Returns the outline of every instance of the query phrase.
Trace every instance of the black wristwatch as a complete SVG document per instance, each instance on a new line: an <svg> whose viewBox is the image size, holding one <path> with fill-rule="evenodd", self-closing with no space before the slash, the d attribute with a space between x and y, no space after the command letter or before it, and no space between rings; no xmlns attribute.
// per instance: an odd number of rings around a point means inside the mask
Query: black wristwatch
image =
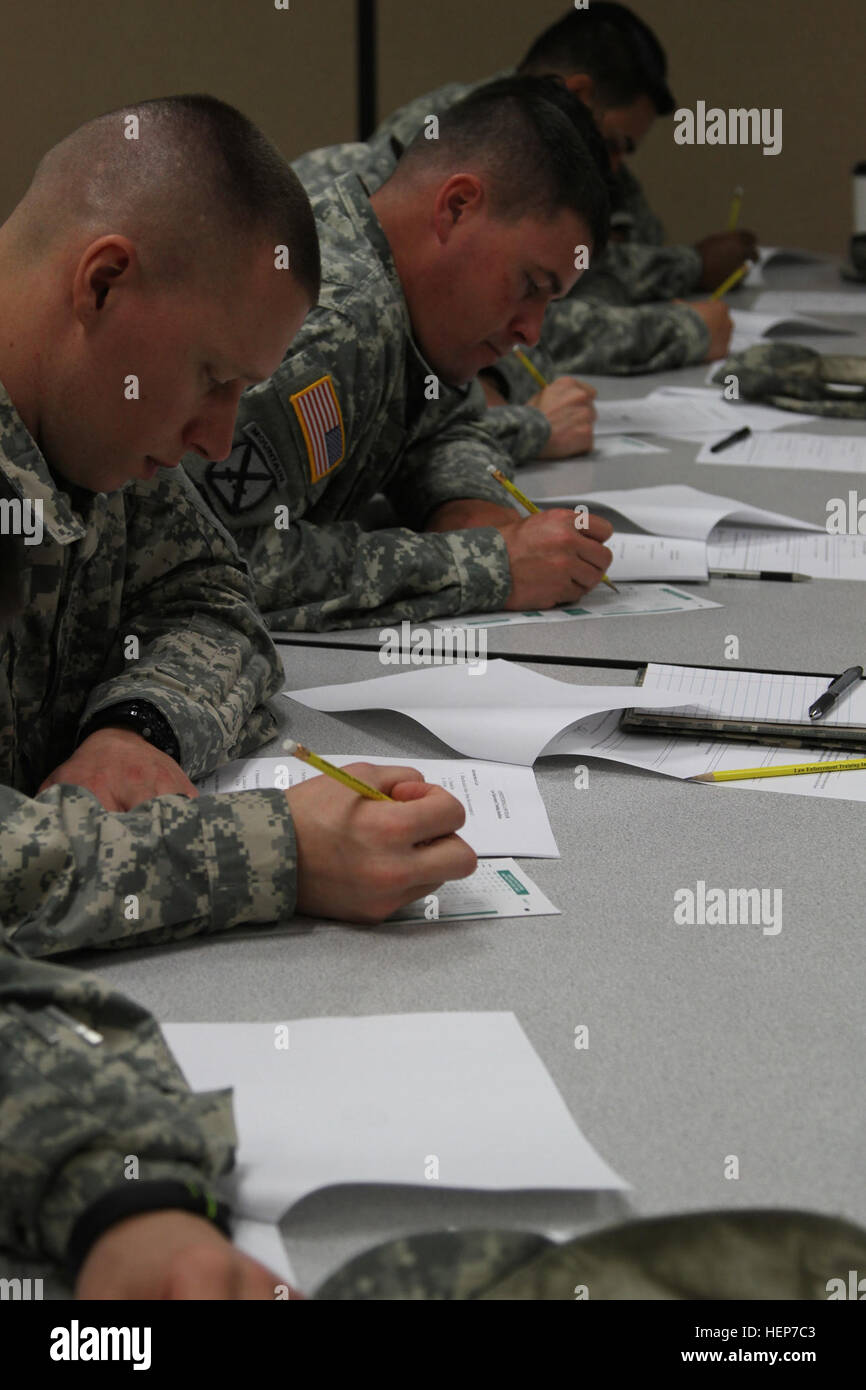
<svg viewBox="0 0 866 1390"><path fill-rule="evenodd" d="M88 737L99 729L106 727L124 727L132 730L176 761L180 763L180 746L172 728L168 721L153 704L144 700L133 699L103 708L90 719L81 730L78 741L79 746Z"/></svg>
<svg viewBox="0 0 866 1390"><path fill-rule="evenodd" d="M71 1278L75 1279L92 1246L112 1225L136 1215L163 1210L182 1210L208 1219L229 1239L231 1235L229 1206L198 1183L170 1180L140 1181L136 1178L110 1190L98 1199L79 1216L73 1228L67 1245L66 1262Z"/></svg>

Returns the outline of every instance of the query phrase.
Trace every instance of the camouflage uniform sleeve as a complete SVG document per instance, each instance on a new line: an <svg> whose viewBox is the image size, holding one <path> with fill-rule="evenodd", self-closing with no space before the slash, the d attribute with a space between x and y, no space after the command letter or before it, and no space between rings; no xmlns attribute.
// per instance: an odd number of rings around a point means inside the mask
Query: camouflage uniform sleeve
<svg viewBox="0 0 866 1390"><path fill-rule="evenodd" d="M515 465L537 459L548 442L551 430L550 423L542 412L534 407L514 402L503 406L492 406L488 411L486 426L490 434L495 438L501 449L507 453Z"/></svg>
<svg viewBox="0 0 866 1390"><path fill-rule="evenodd" d="M291 544L282 551L290 563L303 570L303 597L291 607L283 606L292 595L292 584L262 604L274 629L323 631L398 623L403 620L424 621L438 616L501 609L511 589L510 570L505 542L499 531L491 527L421 535L405 527L365 532L354 522L319 527L302 521L292 527ZM268 535L260 554L265 554L273 543Z"/></svg>
<svg viewBox="0 0 866 1390"><path fill-rule="evenodd" d="M698 291L702 272L702 258L695 247L683 245L657 246L645 243L611 241L599 258L594 261L578 283L578 297L587 297L609 303L627 305L672 299Z"/></svg>
<svg viewBox="0 0 866 1390"><path fill-rule="evenodd" d="M385 491L401 519L418 528L423 527L431 513L442 504L459 499L476 499L501 504L508 501L501 487L488 473L491 465L510 475L513 462L504 451L499 440L506 434L496 429L480 384L477 380L460 393L445 387L440 401L428 401L422 425L416 429L410 446ZM549 429L542 415L543 434L538 437L546 438Z"/></svg>
<svg viewBox="0 0 866 1390"><path fill-rule="evenodd" d="M297 855L294 828L283 791L264 790L189 799L178 796L160 796L124 814L107 813L89 791L71 786L54 786L33 800L7 787L0 788L0 818L3 824L3 865L0 874L0 917L11 939L31 957L85 948L151 945L204 933L220 932L242 924L269 923L291 916L295 908Z"/></svg>
<svg viewBox="0 0 866 1390"><path fill-rule="evenodd" d="M492 368L486 369L494 385L511 407L524 406L541 388L514 353L510 353L497 361ZM525 349L524 354L546 381L551 382L562 373L542 341L531 349ZM545 438L539 441L539 452L549 436L549 424L543 416L547 428ZM542 332L543 337L550 312L548 308ZM495 427L496 413L501 407L494 407L492 419Z"/></svg>
<svg viewBox="0 0 866 1390"><path fill-rule="evenodd" d="M375 277L356 286L357 295L370 300L365 310L355 302L343 310L321 308L312 312L284 362L267 382L247 392L240 402L234 459L253 449L256 476L273 480L261 498L247 506L248 493L226 481L225 470L189 457L184 464L219 517L233 529L255 579L258 603L273 627L298 630L328 630L500 607L511 587L505 542L495 529L423 534L409 528L442 501L464 496L501 497L501 491L476 461L483 453L508 468L508 461L473 420L461 467L429 467L421 452L403 451L407 435L404 379L405 308L401 297L384 295ZM366 532L355 519L376 491L387 491L390 475L406 471L418 493L410 499L404 494L399 527ZM333 410L333 456L316 455L298 404L310 392L317 392L318 408ZM373 349L362 327L378 303L382 320ZM277 527L274 516L283 509L289 524Z"/></svg>
<svg viewBox="0 0 866 1390"><path fill-rule="evenodd" d="M130 488L124 496L127 516L127 557L118 655L112 676L92 691L82 718L82 725L98 710L135 697L152 702L169 721L180 744L182 766L193 781L220 763L253 751L276 733L276 720L264 702L283 687L282 666L254 601L250 579L229 535L215 524L187 478L181 473ZM129 635L138 637L139 659L124 660L122 647Z"/></svg>
<svg viewBox="0 0 866 1390"><path fill-rule="evenodd" d="M229 1091L192 1093L150 1014L94 976L19 955L0 926L0 1245L21 1255L65 1261L69 1237L78 1218L98 1199L124 1182L128 1157L136 1156L139 1180L171 1179L208 1185L232 1167L236 1137ZM101 1035L100 1042L87 1042L74 1028L79 1023Z"/></svg>
<svg viewBox="0 0 866 1390"><path fill-rule="evenodd" d="M557 373L590 373L620 375L660 371L704 361L709 348L709 330L698 314L685 305L665 304L625 307L615 307L569 296L550 305L545 316L542 338L545 349L555 362Z"/></svg>

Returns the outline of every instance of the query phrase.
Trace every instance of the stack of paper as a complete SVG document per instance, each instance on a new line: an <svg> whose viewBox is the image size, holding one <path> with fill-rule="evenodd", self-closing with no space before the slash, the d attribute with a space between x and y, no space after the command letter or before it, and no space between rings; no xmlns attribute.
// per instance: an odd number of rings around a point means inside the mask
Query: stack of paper
<svg viewBox="0 0 866 1390"><path fill-rule="evenodd" d="M770 336L786 334L803 336L827 333L834 334L843 334L849 331L834 324L803 314L776 314L737 309L730 310L733 327L732 337L729 346L729 353L740 352L764 338ZM719 363L714 363L714 369L718 370Z"/></svg>
<svg viewBox="0 0 866 1390"><path fill-rule="evenodd" d="M866 473L866 447L861 437L817 435L797 432L755 434L714 455L709 444L702 446L696 461L701 464L796 469L831 472L836 471Z"/></svg>
<svg viewBox="0 0 866 1390"><path fill-rule="evenodd" d="M777 529L772 530L755 527L741 528L725 525L717 528L710 535L707 548L710 567L714 569L735 570L767 570L807 574L816 579L866 580L866 535L831 535L816 528L810 531Z"/></svg>
<svg viewBox="0 0 866 1390"><path fill-rule="evenodd" d="M594 428L596 435L646 433L689 438L694 435L710 435L722 437L744 426L756 431L780 429L792 424L791 414L775 407L728 401L717 391L702 388L662 387L641 398L596 402L597 417ZM801 423L814 417L799 416Z"/></svg>
<svg viewBox="0 0 866 1390"><path fill-rule="evenodd" d="M365 709L387 709L408 715L457 750L472 756L529 766L555 736L585 718L600 712L653 703L657 697L627 686L586 686L554 680L511 661L495 660L488 663L484 674L474 674L464 665L430 667L397 675L283 693L287 698L311 708L337 713ZM661 702L673 706L687 703L687 697L673 694Z"/></svg>
<svg viewBox="0 0 866 1390"><path fill-rule="evenodd" d="M750 271L742 282L743 286L752 289L765 284L764 269L769 263L779 266L797 264L810 264L820 260L820 257L810 252L794 249L761 246L758 251L758 261L750 263Z"/></svg>
<svg viewBox="0 0 866 1390"><path fill-rule="evenodd" d="M744 504L732 498L710 494L686 485L672 484L624 490L608 490L539 499L547 506L571 506L583 502L593 511L608 513L655 535L672 538L705 540L721 521L734 525L746 524L758 526L819 531L817 525L783 514Z"/></svg>
<svg viewBox="0 0 866 1390"><path fill-rule="evenodd" d="M559 1196L560 1224L566 1229L573 1220L577 1194L584 1190L617 1191L628 1186L601 1158L574 1122L550 1077L512 1013L421 1013L380 1017L310 1019L283 1023L170 1023L163 1026L169 1044L194 1090L219 1090L231 1085L239 1140L238 1161L230 1182L235 1209L246 1219L235 1232L236 1243L294 1282L291 1267L273 1236L275 1223L308 1193L353 1184L352 1218L362 1226L366 1191L374 1201L383 1183L416 1193L416 1216L407 1229L423 1229L432 1189L504 1194L499 1222L513 1227L521 1224L521 1195ZM497 1224L489 1209L485 1225Z"/></svg>
<svg viewBox="0 0 866 1390"><path fill-rule="evenodd" d="M715 771L787 766L799 762L820 763L853 757L851 750L797 750L740 742L622 731L619 711L583 721L579 727L565 732L545 748L545 755L590 756L621 762L682 780ZM758 718L802 718L812 700L826 689L830 679L733 670L727 671L650 664L641 689L667 696L673 692L691 696L693 712L705 713L708 708L738 717L752 711ZM861 801L866 801L866 770L741 780L717 784L728 788ZM866 721L866 697L861 687L833 713L837 722Z"/></svg>
<svg viewBox="0 0 866 1390"><path fill-rule="evenodd" d="M753 307L756 312L778 315L849 314L866 314L866 290L853 288L849 291L828 292L818 291L766 291L759 295Z"/></svg>

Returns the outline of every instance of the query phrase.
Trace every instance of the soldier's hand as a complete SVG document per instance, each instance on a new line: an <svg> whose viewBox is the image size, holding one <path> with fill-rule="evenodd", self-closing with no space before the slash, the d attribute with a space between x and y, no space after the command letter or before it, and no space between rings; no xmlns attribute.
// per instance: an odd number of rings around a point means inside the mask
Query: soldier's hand
<svg viewBox="0 0 866 1390"><path fill-rule="evenodd" d="M209 1220L181 1210L165 1210L134 1215L111 1226L92 1246L79 1273L75 1290L78 1299L111 1300L271 1300L286 1287L277 1275L233 1246ZM301 1299L302 1295L290 1288L289 1298Z"/></svg>
<svg viewBox="0 0 866 1390"><path fill-rule="evenodd" d="M724 357L727 353L733 327L731 316L727 306L720 300L708 300L691 303L687 306L702 318L710 331L710 342L704 360L709 362Z"/></svg>
<svg viewBox="0 0 866 1390"><path fill-rule="evenodd" d="M542 411L551 426L550 438L539 457L553 459L564 458L590 451L593 443L593 424L596 414L592 401L597 394L594 388L570 376L564 376L557 379L529 400L528 404Z"/></svg>
<svg viewBox="0 0 866 1390"><path fill-rule="evenodd" d="M758 253L757 238L753 232L746 230L735 230L710 235L695 245L701 256L703 265L700 288L707 291L715 289L748 259L756 260Z"/></svg>
<svg viewBox="0 0 866 1390"><path fill-rule="evenodd" d="M407 767L379 766L358 763L346 770L395 799L391 802L363 798L323 774L286 792L294 822L298 849L298 913L368 924L379 922L407 903L435 891L443 882L468 876L476 869L476 855L456 833L466 820L463 805L441 787L425 783L419 772Z"/></svg>
<svg viewBox="0 0 866 1390"><path fill-rule="evenodd" d="M586 527L575 528L575 513L557 509L534 514L523 520L501 528L505 539L511 565L512 591L505 605L507 609L547 608L562 603L575 601L598 584L614 557L603 543L614 531L608 520L589 514L586 518Z"/></svg>
<svg viewBox="0 0 866 1390"><path fill-rule="evenodd" d="M199 792L176 761L130 729L107 727L96 731L83 741L77 750L45 779L38 791L60 783L80 786L93 792L107 811L126 812L158 795L175 794L196 798Z"/></svg>

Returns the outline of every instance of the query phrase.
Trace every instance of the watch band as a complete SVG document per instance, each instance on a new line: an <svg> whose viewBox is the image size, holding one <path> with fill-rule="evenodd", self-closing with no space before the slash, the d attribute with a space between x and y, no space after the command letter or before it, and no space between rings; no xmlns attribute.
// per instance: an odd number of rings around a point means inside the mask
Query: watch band
<svg viewBox="0 0 866 1390"><path fill-rule="evenodd" d="M145 700L132 699L103 708L88 720L81 730L78 741L79 745L88 737L102 727L128 727L176 761L180 763L180 747L176 736L169 722L153 704Z"/></svg>
<svg viewBox="0 0 866 1390"><path fill-rule="evenodd" d="M108 1191L85 1210L78 1218L69 1237L66 1260L71 1277L75 1279L93 1245L113 1225L132 1216L160 1210L181 1210L204 1217L218 1227L228 1239L231 1235L229 1206L198 1183L168 1179L147 1181L131 1180Z"/></svg>

